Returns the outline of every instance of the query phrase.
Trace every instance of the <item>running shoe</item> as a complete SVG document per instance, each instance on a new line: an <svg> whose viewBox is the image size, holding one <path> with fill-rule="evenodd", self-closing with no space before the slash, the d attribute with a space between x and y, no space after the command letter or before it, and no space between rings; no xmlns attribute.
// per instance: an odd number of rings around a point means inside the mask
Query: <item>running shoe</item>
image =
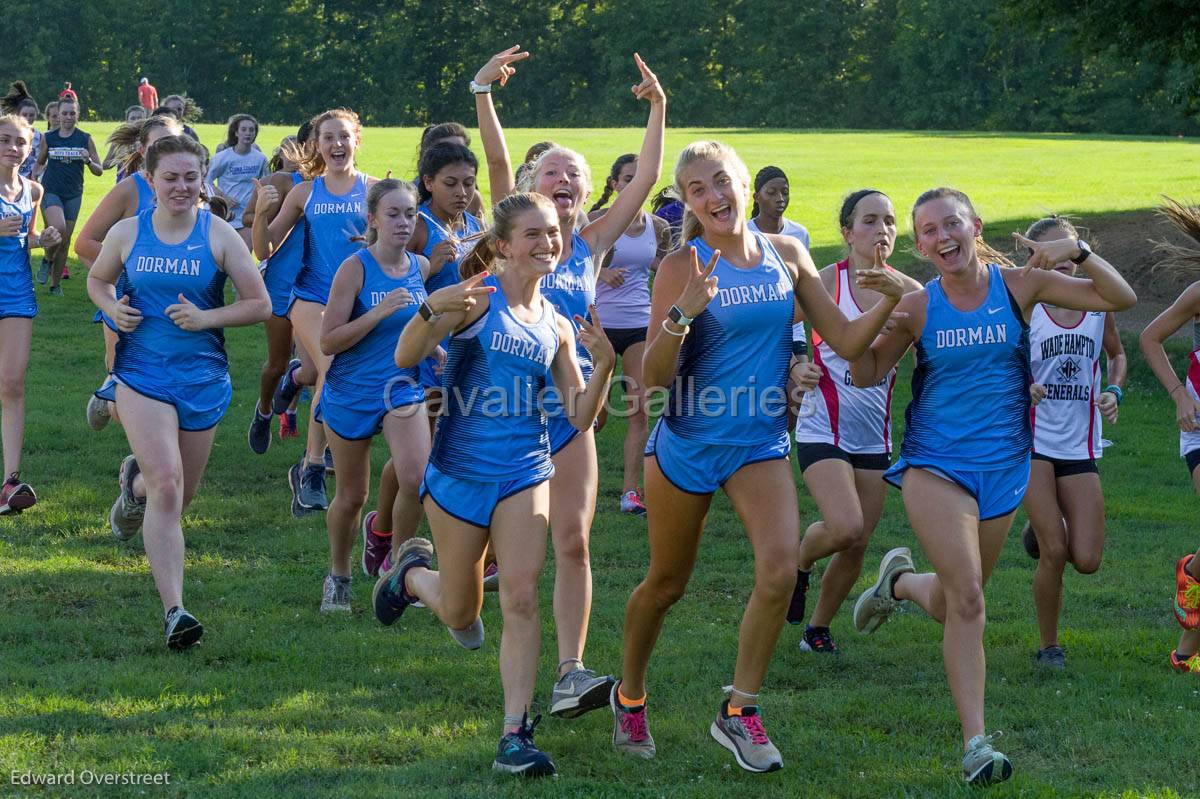
<svg viewBox="0 0 1200 799"><path fill-rule="evenodd" d="M506 734L501 738L493 765L493 770L527 777L547 777L556 775L556 768L550 757L535 746L533 739L533 733L541 718L540 714L530 721L527 713L523 716L520 728Z"/></svg>
<svg viewBox="0 0 1200 799"><path fill-rule="evenodd" d="M289 410L279 416L279 435L280 439L297 438L299 435L297 425L297 416L295 411Z"/></svg>
<svg viewBox="0 0 1200 799"><path fill-rule="evenodd" d="M641 516L646 515L646 508L638 490L630 490L621 495L620 500L620 512L627 514Z"/></svg>
<svg viewBox="0 0 1200 799"><path fill-rule="evenodd" d="M120 493L110 511L110 528L114 536L120 540L128 540L141 530L146 507L146 499L134 496L133 483L140 470L135 457L131 453L122 462L119 473L119 481Z"/></svg>
<svg viewBox="0 0 1200 799"><path fill-rule="evenodd" d="M66 295L61 285L55 285L50 287L48 291L49 295L54 296L61 297Z"/></svg>
<svg viewBox="0 0 1200 799"><path fill-rule="evenodd" d="M737 764L749 772L764 773L781 769L783 764L779 751L769 739L763 726L761 713L756 705L743 706L737 715L728 715L728 700L724 700L716 718L709 729L714 740L733 753Z"/></svg>
<svg viewBox="0 0 1200 799"><path fill-rule="evenodd" d="M1193 555L1186 555L1177 561L1176 568L1176 578L1175 617L1182 628L1190 630L1200 627L1200 584L1187 572L1187 567Z"/></svg>
<svg viewBox="0 0 1200 799"><path fill-rule="evenodd" d="M405 577L408 570L416 565L429 568L433 557L433 547L431 542L424 538L414 537L400 544L395 561L388 570L381 575L375 585L373 592L373 605L376 618L384 625L391 625L402 616L406 608L415 602L416 598L408 594L405 588Z"/></svg>
<svg viewBox="0 0 1200 799"><path fill-rule="evenodd" d="M174 651L183 651L196 644L203 634L203 626L194 616L180 606L174 606L166 615L164 627L167 646Z"/></svg>
<svg viewBox="0 0 1200 799"><path fill-rule="evenodd" d="M446 626L450 636L461 646L465 649L473 651L481 648L485 639L485 629L481 618L477 617L472 624L466 628L457 630ZM418 603L411 603L414 607Z"/></svg>
<svg viewBox="0 0 1200 799"><path fill-rule="evenodd" d="M483 577L483 590L486 592L495 592L499 590L499 572L497 564L493 562L488 564L485 569Z"/></svg>
<svg viewBox="0 0 1200 799"><path fill-rule="evenodd" d="M910 550L904 547L898 547L887 552L881 562L877 582L859 597L854 606L853 616L856 629L865 635L874 632L900 604L893 592L895 579L902 574L915 572Z"/></svg>
<svg viewBox="0 0 1200 799"><path fill-rule="evenodd" d="M44 285L46 284L49 278L51 267L50 263L43 257L36 274L36 279L39 284Z"/></svg>
<svg viewBox="0 0 1200 799"><path fill-rule="evenodd" d="M1171 668L1176 671L1182 673L1187 673L1200 674L1200 653L1194 653L1190 656L1186 658L1180 656L1176 649L1170 653L1169 661Z"/></svg>
<svg viewBox="0 0 1200 799"><path fill-rule="evenodd" d="M799 645L800 651L828 654L841 654L832 638L829 627L815 627L807 626Z"/></svg>
<svg viewBox="0 0 1200 799"><path fill-rule="evenodd" d="M89 396L86 407L86 418L89 426L93 431L98 431L104 428L111 420L111 412L109 401L100 398L93 394Z"/></svg>
<svg viewBox="0 0 1200 799"><path fill-rule="evenodd" d="M326 490L325 469L322 463L313 464L305 463L299 470L299 484L296 499L302 507L312 510L325 510L328 505Z"/></svg>
<svg viewBox="0 0 1200 799"><path fill-rule="evenodd" d="M378 577L381 565L391 550L392 537L390 533L383 534L374 532L374 523L378 515L377 511L371 511L364 518L361 527L362 532L363 548L361 566L365 575L371 577Z"/></svg>
<svg viewBox="0 0 1200 799"><path fill-rule="evenodd" d="M300 494L303 472L303 465L304 457L302 456L301 461L291 466L288 472L288 481L292 497L291 506L291 512L294 517L299 518L310 515L316 512L316 509L306 507L300 503Z"/></svg>
<svg viewBox="0 0 1200 799"><path fill-rule="evenodd" d="M253 453L261 455L266 453L271 443L271 424L272 418L269 414L265 416L260 413L257 404L248 431L248 444Z"/></svg>
<svg viewBox="0 0 1200 799"><path fill-rule="evenodd" d="M597 676L594 671L580 667L563 674L554 685L551 697L551 716L563 718L575 718L593 710L599 709L607 704L616 680L610 676Z"/></svg>
<svg viewBox="0 0 1200 799"><path fill-rule="evenodd" d="M271 410L273 414L283 414L288 410L301 387L294 379L294 374L301 364L300 359L293 357L290 361L273 394Z"/></svg>
<svg viewBox="0 0 1200 799"><path fill-rule="evenodd" d="M797 569L797 579L789 605L786 617L786 621L790 624L802 624L805 618L806 602L806 596L812 571L805 571Z"/></svg>
<svg viewBox="0 0 1200 799"><path fill-rule="evenodd" d="M1034 656L1035 664L1043 669L1056 670L1065 670L1065 654L1063 649L1059 645L1054 645L1037 651Z"/></svg>
<svg viewBox="0 0 1200 799"><path fill-rule="evenodd" d="M329 447L326 447L324 453L323 461L324 469L327 474L335 474L335 467L331 450Z"/></svg>
<svg viewBox="0 0 1200 799"><path fill-rule="evenodd" d="M322 600L320 607L320 613L351 613L350 594L351 578L328 574L324 580Z"/></svg>
<svg viewBox="0 0 1200 799"><path fill-rule="evenodd" d="M645 759L655 758L656 750L654 741L648 730L645 704L629 707L622 705L618 698L619 681L613 685L610 695L609 703L614 716L614 730L612 740L615 749L628 755Z"/></svg>
<svg viewBox="0 0 1200 799"><path fill-rule="evenodd" d="M66 280L70 279L69 266L65 265L64 266L61 276L61 279Z"/></svg>
<svg viewBox="0 0 1200 799"><path fill-rule="evenodd" d="M963 778L969 785L984 786L1010 779L1012 773L1012 765L1006 756L992 748L992 742L1002 734L1000 732L990 736L978 735L969 740L963 759Z"/></svg>
<svg viewBox="0 0 1200 799"><path fill-rule="evenodd" d="M36 504L37 499L34 491L28 484L21 482L18 472L13 472L0 487L0 515L13 515L21 513Z"/></svg>
<svg viewBox="0 0 1200 799"><path fill-rule="evenodd" d="M1036 536L1030 523L1027 522L1022 531L1021 537L1024 548L1029 557L1035 560L1040 560L1040 548Z"/></svg>

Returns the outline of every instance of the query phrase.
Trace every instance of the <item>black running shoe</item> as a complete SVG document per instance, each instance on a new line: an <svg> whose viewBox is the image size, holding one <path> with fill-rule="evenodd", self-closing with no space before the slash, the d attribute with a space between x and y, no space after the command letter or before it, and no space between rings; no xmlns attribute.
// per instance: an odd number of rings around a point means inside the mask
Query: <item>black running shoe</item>
<svg viewBox="0 0 1200 799"><path fill-rule="evenodd" d="M203 634L203 628L200 622L191 614L180 606L175 606L167 613L165 621L165 634L168 648L174 651L183 651L196 644Z"/></svg>
<svg viewBox="0 0 1200 799"><path fill-rule="evenodd" d="M815 627L808 625L799 646L802 651L826 654L841 654L833 641L829 627Z"/></svg>
<svg viewBox="0 0 1200 799"><path fill-rule="evenodd" d="M1025 550L1030 557L1035 560L1040 560L1040 548L1034 531L1030 523L1027 522L1022 531L1022 542Z"/></svg>
<svg viewBox="0 0 1200 799"><path fill-rule="evenodd" d="M264 416L259 411L256 405L248 432L248 444L253 453L261 455L266 453L271 443L271 428L272 416L268 415Z"/></svg>
<svg viewBox="0 0 1200 799"><path fill-rule="evenodd" d="M540 777L555 776L556 768L550 757L535 746L533 739L533 733L541 718L540 714L530 721L527 713L523 716L520 728L505 735L500 740L496 757L493 763L493 770L528 777Z"/></svg>
<svg viewBox="0 0 1200 799"><path fill-rule="evenodd" d="M289 363L275 390L272 399L272 413L276 415L283 414L288 410L301 387L294 379L294 373L301 365L300 359L294 358Z"/></svg>
<svg viewBox="0 0 1200 799"><path fill-rule="evenodd" d="M797 580L787 613L786 619L789 624L798 624L803 623L805 616L806 598L811 572L798 569Z"/></svg>

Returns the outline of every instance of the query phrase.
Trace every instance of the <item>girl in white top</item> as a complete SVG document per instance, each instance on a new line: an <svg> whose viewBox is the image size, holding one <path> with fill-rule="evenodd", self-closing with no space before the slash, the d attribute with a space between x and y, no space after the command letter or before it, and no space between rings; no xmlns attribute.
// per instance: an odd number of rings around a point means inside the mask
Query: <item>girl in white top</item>
<svg viewBox="0 0 1200 799"><path fill-rule="evenodd" d="M641 480L644 450L648 433L644 396L641 383L641 362L645 351L650 307L650 276L670 247L670 227L666 221L643 210L603 258L596 285L596 304L602 318L606 335L620 359L622 372L619 382L626 399L626 406L618 413L629 421L623 451L624 459L623 482L620 498L620 512L642 516L646 512L639 486ZM606 182L604 191L589 213L590 222L600 218L608 210L604 207L613 193L619 193L631 182L637 171L638 159L635 154L625 154L616 159ZM607 405L598 417L597 430L602 429L607 419Z"/></svg>
<svg viewBox="0 0 1200 799"><path fill-rule="evenodd" d="M821 371L817 387L808 399L815 410L799 420L796 428L797 458L807 486L822 516L807 528L800 546L797 583L788 612L788 623L799 624L805 620L805 599L812 567L818 560L832 556L822 577L820 596L800 645L805 652L837 653L828 625L860 575L868 542L882 514L885 492L882 474L891 465L890 402L897 371L893 368L876 386L856 388L850 376L850 365L814 332L812 358ZM847 319L856 319L881 298L878 292L858 286L858 270L884 267L894 249L897 233L895 209L889 197L875 189L861 189L845 197L839 215L840 230L849 249L846 259L819 271L823 284ZM920 289L919 282L901 275L906 292Z"/></svg>
<svg viewBox="0 0 1200 799"><path fill-rule="evenodd" d="M1030 520L1022 535L1027 552L1039 561L1032 586L1041 642L1034 662L1050 668L1064 668L1064 656L1057 637L1062 595L1062 576L1068 561L1079 574L1091 574L1100 567L1105 533L1104 501L1095 459L1100 457L1101 417L1114 424L1128 367L1113 313L1076 311L1039 303L1032 311L1030 321L1031 370L1033 375L1031 420L1034 434L1030 479L1023 503ZM1025 237L1036 242L1080 236L1069 220L1049 216L1032 224ZM1108 387L1100 393L1100 351L1107 355ZM1053 270L1074 277L1078 264L1068 260L1054 265Z"/></svg>
<svg viewBox="0 0 1200 799"><path fill-rule="evenodd" d="M809 234L804 226L783 217L789 203L789 184L787 176L778 166L766 166L755 175L753 201L748 229L764 233L787 235L799 240L807 250L811 244Z"/></svg>
<svg viewBox="0 0 1200 799"><path fill-rule="evenodd" d="M1151 322L1141 334L1140 346L1147 363L1176 404L1176 419L1180 432L1180 452L1191 476L1196 493L1200 493L1200 280L1184 290L1174 303ZM1169 663L1174 670L1182 672L1200 672L1200 604L1197 600L1197 582L1200 577L1200 551L1184 554L1175 564L1176 584L1175 617L1184 631L1175 650L1170 653ZM1161 211L1194 243L1192 247L1161 246L1168 252L1168 259L1162 264L1195 272L1200 261L1200 209L1183 205L1169 199ZM1162 342L1191 322L1192 350L1188 357L1185 378L1180 380L1170 362Z"/></svg>

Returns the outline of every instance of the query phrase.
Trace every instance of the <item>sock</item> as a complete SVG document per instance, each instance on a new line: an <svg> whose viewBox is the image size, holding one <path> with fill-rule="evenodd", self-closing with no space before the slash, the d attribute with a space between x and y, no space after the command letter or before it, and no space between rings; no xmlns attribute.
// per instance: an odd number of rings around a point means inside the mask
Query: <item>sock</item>
<svg viewBox="0 0 1200 799"><path fill-rule="evenodd" d="M373 522L370 531L372 535L384 539L392 539L392 531L382 531L375 529Z"/></svg>
<svg viewBox="0 0 1200 799"><path fill-rule="evenodd" d="M269 413L264 414L260 409L260 405L256 403L255 415L259 419L270 419L273 414Z"/></svg>
<svg viewBox="0 0 1200 799"><path fill-rule="evenodd" d="M522 726L523 720L523 716L505 714L502 723L502 735L506 735L512 732L519 730Z"/></svg>
<svg viewBox="0 0 1200 799"><path fill-rule="evenodd" d="M891 599L897 599L895 591L895 585L899 577L908 572L898 572L891 577L888 588Z"/></svg>
<svg viewBox="0 0 1200 799"><path fill-rule="evenodd" d="M647 697L644 695L638 699L631 699L625 696L621 689L621 685L617 686L617 701L625 710L633 710L645 705Z"/></svg>

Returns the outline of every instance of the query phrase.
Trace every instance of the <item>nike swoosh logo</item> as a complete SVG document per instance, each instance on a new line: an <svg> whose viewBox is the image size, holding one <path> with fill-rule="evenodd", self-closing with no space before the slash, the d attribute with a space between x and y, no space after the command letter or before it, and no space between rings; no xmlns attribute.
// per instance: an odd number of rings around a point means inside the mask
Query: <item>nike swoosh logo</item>
<svg viewBox="0 0 1200 799"><path fill-rule="evenodd" d="M988 314L990 315L994 314L1003 310L1002 308L989 308L988 310Z"/></svg>
<svg viewBox="0 0 1200 799"><path fill-rule="evenodd" d="M194 245L190 245L186 248L189 252L199 248L203 246L202 244L196 244Z"/></svg>
<svg viewBox="0 0 1200 799"><path fill-rule="evenodd" d="M1016 495L1020 495L1025 489L1024 487L1013 490L1014 496Z"/></svg>

